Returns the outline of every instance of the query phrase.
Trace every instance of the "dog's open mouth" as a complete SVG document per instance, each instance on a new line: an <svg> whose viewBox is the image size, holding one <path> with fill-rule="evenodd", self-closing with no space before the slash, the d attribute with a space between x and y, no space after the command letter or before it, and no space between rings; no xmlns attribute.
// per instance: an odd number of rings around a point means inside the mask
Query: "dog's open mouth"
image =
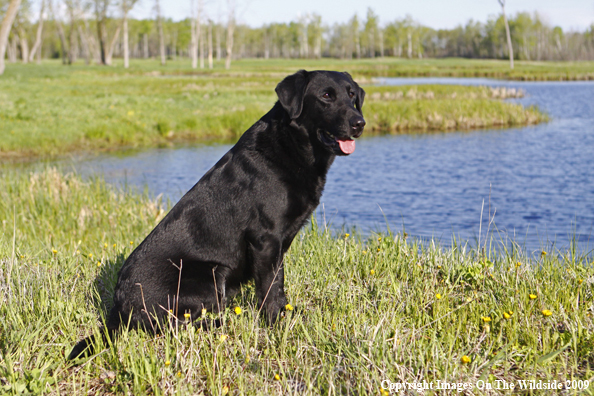
<svg viewBox="0 0 594 396"><path fill-rule="evenodd" d="M355 141L351 138L339 138L334 136L326 131L322 131L320 134L322 142L334 150L338 154L347 155L352 154L355 150L356 145Z"/></svg>

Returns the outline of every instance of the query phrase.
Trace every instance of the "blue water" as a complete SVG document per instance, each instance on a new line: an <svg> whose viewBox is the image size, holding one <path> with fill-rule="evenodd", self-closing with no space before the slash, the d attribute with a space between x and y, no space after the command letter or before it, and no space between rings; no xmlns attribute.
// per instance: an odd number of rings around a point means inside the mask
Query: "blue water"
<svg viewBox="0 0 594 396"><path fill-rule="evenodd" d="M535 104L551 116L552 122L538 126L508 129L373 137L358 139L356 151L351 156L338 158L329 172L327 185L318 212L319 221L335 229L355 227L364 234L389 228L395 231L405 229L409 235L424 238L435 237L444 245L449 244L453 235L474 245L485 240L487 228L496 241L515 241L527 252L543 249L567 248L572 238L578 238L581 250L590 249L594 228L594 82L519 82L482 79L405 78L380 80L384 84L399 84L444 83L503 86L521 88L526 92L526 97L517 101L525 105ZM102 173L109 182L146 186L156 195L162 194L176 201L229 149L228 145L149 150L128 156L103 155L90 159L74 161L72 166L85 175Z"/></svg>

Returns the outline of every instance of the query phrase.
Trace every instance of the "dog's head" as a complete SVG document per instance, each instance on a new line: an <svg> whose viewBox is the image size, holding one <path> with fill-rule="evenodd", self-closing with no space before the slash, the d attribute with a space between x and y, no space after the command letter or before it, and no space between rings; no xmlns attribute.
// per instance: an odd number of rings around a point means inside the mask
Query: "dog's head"
<svg viewBox="0 0 594 396"><path fill-rule="evenodd" d="M327 149L337 155L350 155L355 149L355 143L354 138L358 138L363 132L365 121L362 114L362 107L365 93L347 72L315 71L309 72L302 70L287 77L277 85L276 90L280 103L294 122L305 127L310 134L315 134L315 138Z"/></svg>

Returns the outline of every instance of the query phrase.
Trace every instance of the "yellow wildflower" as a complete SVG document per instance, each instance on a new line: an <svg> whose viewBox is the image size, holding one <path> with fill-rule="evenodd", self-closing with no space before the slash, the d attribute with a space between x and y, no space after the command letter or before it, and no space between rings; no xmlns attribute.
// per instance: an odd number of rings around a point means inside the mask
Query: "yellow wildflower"
<svg viewBox="0 0 594 396"><path fill-rule="evenodd" d="M240 315L242 313L242 309L238 306L234 308L234 311L236 315Z"/></svg>
<svg viewBox="0 0 594 396"><path fill-rule="evenodd" d="M222 391L223 395L227 395L229 392L229 386L225 385L224 387L223 385Z"/></svg>
<svg viewBox="0 0 594 396"><path fill-rule="evenodd" d="M54 255L57 254L57 250L56 249L52 249L52 252Z"/></svg>
<svg viewBox="0 0 594 396"><path fill-rule="evenodd" d="M223 334L223 335L220 336L220 341L222 342L227 341L225 340L229 337L228 336Z"/></svg>
<svg viewBox="0 0 594 396"><path fill-rule="evenodd" d="M374 275L375 273L376 272L372 269L370 272L370 275Z"/></svg>
<svg viewBox="0 0 594 396"><path fill-rule="evenodd" d="M275 374L274 379L278 381L280 380L280 378L279 374Z"/></svg>
<svg viewBox="0 0 594 396"><path fill-rule="evenodd" d="M443 296L439 293L438 293L435 295L436 299L441 299L442 297Z"/></svg>
<svg viewBox="0 0 594 396"><path fill-rule="evenodd" d="M206 307L205 309L204 307L201 311L201 316L204 317L206 315L207 311Z"/></svg>
<svg viewBox="0 0 594 396"><path fill-rule="evenodd" d="M542 309L542 313L544 316L548 316L547 317L552 315L552 311L551 311L547 309L543 310Z"/></svg>
<svg viewBox="0 0 594 396"><path fill-rule="evenodd" d="M529 296L530 300L531 298L532 300L537 298L537 295L535 294L530 294Z"/></svg>
<svg viewBox="0 0 594 396"><path fill-rule="evenodd" d="M184 316L185 319L187 320L191 318L191 314L189 313L185 313Z"/></svg>
<svg viewBox="0 0 594 396"><path fill-rule="evenodd" d="M466 355L464 355L463 357L462 355L461 361L462 363L467 364L471 362L471 358Z"/></svg>
<svg viewBox="0 0 594 396"><path fill-rule="evenodd" d="M484 316L483 318L482 316L482 320L486 323L490 322L491 320L492 319L488 316Z"/></svg>
<svg viewBox="0 0 594 396"><path fill-rule="evenodd" d="M511 317L511 315L509 313L505 312L504 311L503 315L505 319L510 319Z"/></svg>
<svg viewBox="0 0 594 396"><path fill-rule="evenodd" d="M98 262L97 265L99 267L101 267L101 262Z"/></svg>
<svg viewBox="0 0 594 396"><path fill-rule="evenodd" d="M347 232L344 236L345 239L349 237L351 235L348 233Z"/></svg>
<svg viewBox="0 0 594 396"><path fill-rule="evenodd" d="M291 304L287 304L285 307L285 310L288 311L292 311L294 308Z"/></svg>
<svg viewBox="0 0 594 396"><path fill-rule="evenodd" d="M171 364L170 360L166 360L165 362L165 366L169 366Z"/></svg>

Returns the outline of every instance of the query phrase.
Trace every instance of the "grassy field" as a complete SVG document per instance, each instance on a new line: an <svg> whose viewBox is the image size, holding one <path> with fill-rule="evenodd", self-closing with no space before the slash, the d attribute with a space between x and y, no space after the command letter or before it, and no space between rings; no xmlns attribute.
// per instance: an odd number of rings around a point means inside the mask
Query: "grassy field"
<svg viewBox="0 0 594 396"><path fill-rule="evenodd" d="M506 71L501 62L456 60L428 61L377 60L346 61L324 60L247 60L234 63L232 70L226 72L219 63L212 71L191 69L188 61L171 61L163 68L155 60L134 61L131 68L76 65L64 66L56 61L47 61L41 65L9 65L4 75L0 77L0 159L59 155L64 153L167 145L179 142L233 141L270 109L276 100L274 88L281 79L301 68L343 70L349 71L365 87L368 97L363 109L368 125L365 133L399 133L411 131L456 130L524 125L546 121L547 117L536 109L502 101L489 88L455 86L381 87L372 85L372 77L408 75L456 75L451 70L489 70ZM532 71L538 66L532 66L525 71L536 78L543 75ZM568 65L564 68L580 74L582 67ZM562 66L547 65L553 70Z"/></svg>
<svg viewBox="0 0 594 396"><path fill-rule="evenodd" d="M253 285L245 285L223 316L224 326L206 333L181 324L156 337L144 332L124 332L114 346L73 367L63 358L80 338L97 331L98 316L110 306L118 269L130 252L162 218L168 205L138 191L119 191L99 179L88 181L51 169L29 174L8 170L0 174L0 374L0 393L11 394L276 394L387 394L384 381L432 384L436 394L454 394L458 392L435 390L439 382L497 387L502 379L519 387L522 380L574 382L575 387L590 385L584 393L575 388L563 394L592 394L594 354L594 261L578 252L526 252L497 248L492 239L478 249L454 242L452 247L444 248L411 240L402 232L363 238L357 235L331 235L323 225L310 225L298 235L285 259L287 296L294 309L273 328L265 327L258 318ZM474 394L512 394L511 390L474 390ZM538 389L524 393L543 394Z"/></svg>

